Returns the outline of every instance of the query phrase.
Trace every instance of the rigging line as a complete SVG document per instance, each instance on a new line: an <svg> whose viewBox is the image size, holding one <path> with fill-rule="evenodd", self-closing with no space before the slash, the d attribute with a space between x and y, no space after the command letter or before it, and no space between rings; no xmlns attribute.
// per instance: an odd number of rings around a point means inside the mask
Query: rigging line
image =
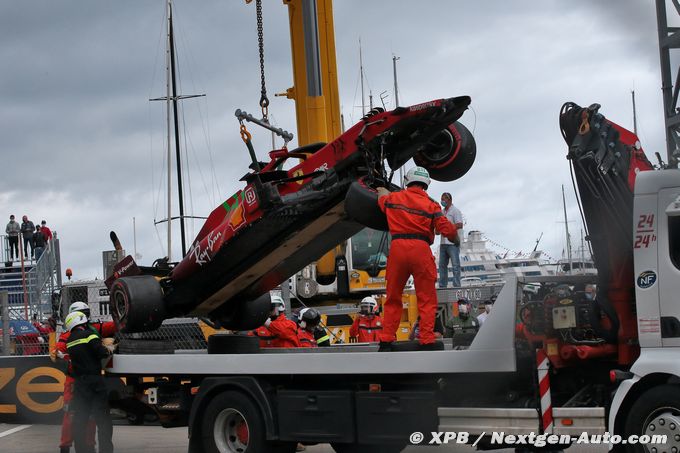
<svg viewBox="0 0 680 453"><path fill-rule="evenodd" d="M189 236L193 236L193 213L194 204L191 177L191 168L189 165L189 149L187 139L188 134L187 131L184 103L180 103L178 106L182 125L181 131L184 150L184 153L180 155L183 160L184 172L186 175L186 184L183 185L182 190L182 196L186 201L188 198L186 217L188 213L192 218L190 223L192 231ZM179 62L177 62L176 71L177 89L178 93L182 93L182 72L180 68ZM184 219L180 219L181 222L185 222L185 227L188 226Z"/></svg>
<svg viewBox="0 0 680 453"><path fill-rule="evenodd" d="M211 205L215 205L216 201L210 194L210 191L207 186L205 180L198 157L196 154L196 150L190 136L187 132L186 118L185 115L186 109L182 107L181 111L183 140L184 139L185 158L187 169L187 175L189 187L189 196L193 211L194 207L193 193L191 187L191 173L189 163L189 151L193 152L198 170L205 192L209 199ZM181 73L178 67L178 82L181 86ZM195 214L192 211L192 216ZM193 226L193 219L192 224Z"/></svg>
<svg viewBox="0 0 680 453"><path fill-rule="evenodd" d="M211 134L210 125L210 120L208 115L206 113L206 118L207 132L206 137L210 168L212 178L211 187L213 191L213 199L217 200L221 193L216 173L212 150ZM206 112L210 112L208 105L208 100L207 96L203 99L206 104Z"/></svg>
<svg viewBox="0 0 680 453"><path fill-rule="evenodd" d="M179 39L182 52L178 52L184 58L189 61L188 68L188 74L193 92L197 93L204 90L197 89L197 84L204 85L199 79L199 75L193 69L194 66L198 67L195 57L189 45L189 41L183 27L181 22L178 27L179 31L180 39ZM208 114L204 117L200 102L196 105L203 134L210 162L212 180L211 188L216 184L219 193L219 187L217 184L217 177L215 172L211 146ZM207 196L210 198L211 204L215 204L217 197L213 190L208 190L200 166L200 160L196 157L199 167L199 171ZM180 67L184 67L180 63L178 57L177 71L179 76L181 71ZM206 132L206 122L209 126ZM189 135L189 141L193 144ZM206 105L206 113L208 110ZM183 124L185 122L183 117ZM186 125L184 130L186 131Z"/></svg>
<svg viewBox="0 0 680 453"><path fill-rule="evenodd" d="M158 204L160 197L156 195L154 178L155 174L154 170L153 141L153 127L152 119L151 104L149 104L148 113L149 139L150 139L149 146L151 169L151 188L152 200L154 207L154 217L156 217L158 210ZM148 99L152 98L156 79L157 71L162 39L164 34L164 28L167 18L167 9L164 9L165 13L163 15L159 29L155 58L154 59L151 81L148 92ZM163 173L161 176L161 181L162 179Z"/></svg>
<svg viewBox="0 0 680 453"><path fill-rule="evenodd" d="M193 236L193 228L194 204L192 186L192 181L191 177L192 173L189 163L189 148L187 138L188 134L187 131L185 115L185 110L183 107L181 111L182 129L182 137L184 144L184 153L183 157L184 161L184 167L186 174L186 183L183 187L185 201L188 199L187 208L187 214L192 217L190 225L186 225L192 230L189 236ZM188 191L188 197L185 195Z"/></svg>
<svg viewBox="0 0 680 453"><path fill-rule="evenodd" d="M166 251L165 247L159 233L158 229L158 225L154 223L154 228L159 245L160 251L161 249L160 255L163 255Z"/></svg>
<svg viewBox="0 0 680 453"><path fill-rule="evenodd" d="M573 161L569 159L570 167L570 171L572 184L575 196L578 206L581 217L583 227L587 238L586 242L588 245L589 252L592 258L592 251L588 228L586 222L583 210L578 192L574 175L573 166Z"/></svg>
<svg viewBox="0 0 680 453"><path fill-rule="evenodd" d="M356 108L356 104L361 75L361 70L359 70L359 73L356 79L354 96L353 99L352 103L352 107L350 110L350 124L354 124L353 115L354 108Z"/></svg>
<svg viewBox="0 0 680 453"><path fill-rule="evenodd" d="M163 151L161 154L161 158L162 164L160 177L158 181L158 188L156 192L154 192L154 187L152 187L152 196L155 197L154 218L157 218L158 214L159 205L158 204L161 199L161 195L158 195L161 193L163 186L163 182L166 176L166 161L167 153ZM162 142L163 144L162 150L167 149L167 143L164 135ZM152 169L155 160L152 148L151 153L151 165ZM163 200L167 202L167 195L166 191L163 191Z"/></svg>

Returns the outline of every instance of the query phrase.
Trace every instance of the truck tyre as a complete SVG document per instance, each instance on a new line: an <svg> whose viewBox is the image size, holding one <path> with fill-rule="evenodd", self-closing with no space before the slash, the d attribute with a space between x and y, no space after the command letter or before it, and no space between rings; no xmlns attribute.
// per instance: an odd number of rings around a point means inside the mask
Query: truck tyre
<svg viewBox="0 0 680 453"><path fill-rule="evenodd" d="M295 451L295 443L273 442L266 439L265 425L260 410L251 399L242 393L235 391L226 391L216 396L208 405L203 415L202 434L204 451L208 453L239 453L260 452L289 453Z"/></svg>
<svg viewBox="0 0 680 453"><path fill-rule="evenodd" d="M476 144L472 133L461 123L456 121L437 135L431 142L421 148L414 158L415 163L426 168L434 180L446 182L458 179L467 173L474 163L476 155Z"/></svg>
<svg viewBox="0 0 680 453"><path fill-rule="evenodd" d="M657 446L658 451L680 451L680 386L674 385L663 385L651 389L642 394L632 406L626 419L624 428L625 438L632 435L642 436L667 435L667 443ZM633 453L642 453L651 450L652 445L646 448L639 444L626 444L626 452Z"/></svg>
<svg viewBox="0 0 680 453"><path fill-rule="evenodd" d="M110 303L112 316L120 331L124 333L151 331L159 328L166 316L163 300L163 293L159 283L153 276L147 275L122 277L114 281L110 290Z"/></svg>

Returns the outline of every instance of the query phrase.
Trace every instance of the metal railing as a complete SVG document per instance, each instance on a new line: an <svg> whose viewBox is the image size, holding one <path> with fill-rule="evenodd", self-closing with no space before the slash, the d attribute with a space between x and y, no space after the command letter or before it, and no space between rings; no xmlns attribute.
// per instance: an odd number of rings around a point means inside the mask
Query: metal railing
<svg viewBox="0 0 680 453"><path fill-rule="evenodd" d="M0 354L21 355L36 355L48 353L48 335L29 328L34 317L37 325L45 322L52 313L53 301L60 284L60 266L59 241L55 236L46 245L38 260L29 259L22 262L20 257L11 261L8 241L6 235L0 235L0 291L2 295L3 311L0 316L7 328L2 328L3 338L0 348ZM27 330L22 333L18 332L22 324ZM5 335L9 335L8 344ZM23 243L20 235L19 242Z"/></svg>

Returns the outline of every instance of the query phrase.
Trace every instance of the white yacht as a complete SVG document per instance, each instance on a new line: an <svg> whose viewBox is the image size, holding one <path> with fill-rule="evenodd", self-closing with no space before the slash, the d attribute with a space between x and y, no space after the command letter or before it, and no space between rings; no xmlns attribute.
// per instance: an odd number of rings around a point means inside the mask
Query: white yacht
<svg viewBox="0 0 680 453"><path fill-rule="evenodd" d="M487 247L487 240L484 239L481 231L473 230L468 233L467 237L461 244L460 258L461 262L461 282L462 286L474 285L482 283L504 283L507 275L513 275L526 277L555 275L555 269L546 266L547 260L542 258L542 251L537 250L525 255L512 257L502 256ZM449 282L452 277L452 271L449 267Z"/></svg>

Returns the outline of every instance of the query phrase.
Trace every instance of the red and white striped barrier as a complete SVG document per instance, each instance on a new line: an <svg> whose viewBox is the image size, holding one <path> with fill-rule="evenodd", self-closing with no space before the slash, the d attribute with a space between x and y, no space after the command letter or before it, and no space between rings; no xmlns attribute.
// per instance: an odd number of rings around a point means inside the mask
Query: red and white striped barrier
<svg viewBox="0 0 680 453"><path fill-rule="evenodd" d="M544 434L552 434L554 431L554 424L550 391L549 369L550 365L548 358L543 349L538 349L536 353L538 382L539 386L540 402L543 430Z"/></svg>

